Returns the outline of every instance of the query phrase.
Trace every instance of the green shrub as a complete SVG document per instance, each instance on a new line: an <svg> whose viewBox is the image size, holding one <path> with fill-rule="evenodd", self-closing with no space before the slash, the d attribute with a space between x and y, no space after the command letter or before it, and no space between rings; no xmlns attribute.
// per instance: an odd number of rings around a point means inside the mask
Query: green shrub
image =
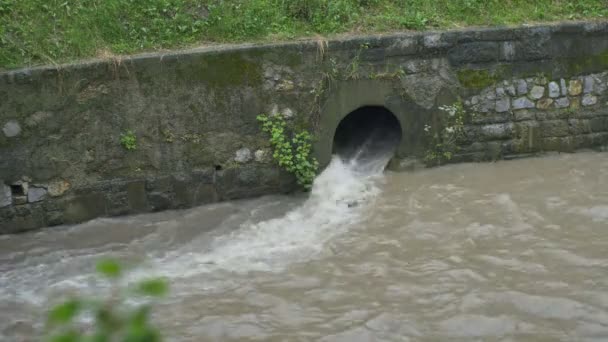
<svg viewBox="0 0 608 342"><path fill-rule="evenodd" d="M135 150L137 147L137 138L135 134L132 130L129 130L122 134L121 135L120 142L122 146L126 149L130 151Z"/></svg>
<svg viewBox="0 0 608 342"><path fill-rule="evenodd" d="M259 115L257 118L262 125L262 130L269 135L270 143L273 149L273 158L280 167L295 175L299 184L308 190L311 188L318 169L318 163L315 158L311 156L312 144L312 136L309 132L305 131L298 132L290 135L287 128L287 124L283 116L279 115L267 116L269 115Z"/></svg>

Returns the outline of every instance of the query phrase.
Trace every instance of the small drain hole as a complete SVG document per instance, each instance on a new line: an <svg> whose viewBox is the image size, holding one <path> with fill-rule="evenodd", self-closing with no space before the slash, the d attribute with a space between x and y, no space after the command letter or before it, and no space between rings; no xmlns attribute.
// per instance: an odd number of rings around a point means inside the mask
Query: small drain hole
<svg viewBox="0 0 608 342"><path fill-rule="evenodd" d="M25 191L24 187L20 184L12 184L14 185L10 185L11 192L13 196L23 196L25 195Z"/></svg>

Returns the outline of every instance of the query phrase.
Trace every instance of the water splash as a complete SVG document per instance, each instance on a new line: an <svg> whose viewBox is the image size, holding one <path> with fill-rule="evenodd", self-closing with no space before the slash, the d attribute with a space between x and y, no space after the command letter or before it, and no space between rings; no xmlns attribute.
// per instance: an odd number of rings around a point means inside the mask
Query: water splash
<svg viewBox="0 0 608 342"><path fill-rule="evenodd" d="M351 160L344 160L337 156L333 157L328 167L315 179L310 196L302 205L288 212L282 217L255 223L245 222L236 230L229 234L217 237L208 251L194 250L203 242L196 240L172 253L158 263L162 273L174 277L190 277L199 273L221 269L227 271L240 273L252 271L279 271L291 263L315 258L323 253L327 241L347 231L352 224L358 221L365 212L367 205L380 192L374 184L380 177L392 154L387 151L381 151L372 158L362 157L369 145L364 144L359 152Z"/></svg>

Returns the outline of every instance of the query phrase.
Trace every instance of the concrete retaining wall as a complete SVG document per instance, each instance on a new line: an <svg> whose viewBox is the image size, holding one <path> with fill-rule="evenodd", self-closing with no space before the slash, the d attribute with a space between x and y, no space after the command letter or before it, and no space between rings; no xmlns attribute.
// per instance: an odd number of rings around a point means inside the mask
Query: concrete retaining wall
<svg viewBox="0 0 608 342"><path fill-rule="evenodd" d="M206 48L166 54L156 54L62 66L14 70L0 75L0 233L13 233L47 226L78 222L97 217L188 207L218 201L294 190L294 178L281 172L272 162L267 138L260 130L255 116L262 113L281 113L296 127L311 129L318 138L314 151L323 165L329 160L335 127L349 112L365 105L381 105L392 111L401 123L404 138L397 153L399 158L422 157L428 147L423 135L425 125L435 123L442 113L437 107L461 100L472 115L466 126L467 138L452 161L472 161L514 157L546 151L572 151L583 148L603 148L608 142L608 22L592 22L516 28L483 29L360 37L329 41L309 41L271 45L246 45ZM135 149L127 150L120 138L130 130L136 138Z"/></svg>

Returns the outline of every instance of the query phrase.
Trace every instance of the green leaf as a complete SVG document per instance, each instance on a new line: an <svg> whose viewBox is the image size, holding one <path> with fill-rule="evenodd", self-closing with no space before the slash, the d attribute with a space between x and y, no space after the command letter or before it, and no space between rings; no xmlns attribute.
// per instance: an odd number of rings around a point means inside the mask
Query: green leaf
<svg viewBox="0 0 608 342"><path fill-rule="evenodd" d="M160 333L155 329L150 327L144 326L145 327L131 326L127 332L127 334L124 339L124 342L157 342L161 341Z"/></svg>
<svg viewBox="0 0 608 342"><path fill-rule="evenodd" d="M94 335L84 337L79 340L79 342L106 342L110 341L110 337L109 332L102 331L98 331L93 334Z"/></svg>
<svg viewBox="0 0 608 342"><path fill-rule="evenodd" d="M49 340L52 342L80 342L81 338L80 334L73 330L69 330L71 331L64 332L54 336Z"/></svg>
<svg viewBox="0 0 608 342"><path fill-rule="evenodd" d="M66 302L56 306L49 312L48 318L50 323L57 324L65 324L70 323L75 316L81 311L82 305L80 301L76 299L71 299Z"/></svg>
<svg viewBox="0 0 608 342"><path fill-rule="evenodd" d="M117 261L110 259L104 259L97 263L96 270L101 274L109 278L114 279L120 277L122 270L120 265Z"/></svg>
<svg viewBox="0 0 608 342"><path fill-rule="evenodd" d="M158 297L164 296L168 290L168 285L166 281L162 279L148 279L150 280L145 280L141 282L137 285L137 292L143 295Z"/></svg>

